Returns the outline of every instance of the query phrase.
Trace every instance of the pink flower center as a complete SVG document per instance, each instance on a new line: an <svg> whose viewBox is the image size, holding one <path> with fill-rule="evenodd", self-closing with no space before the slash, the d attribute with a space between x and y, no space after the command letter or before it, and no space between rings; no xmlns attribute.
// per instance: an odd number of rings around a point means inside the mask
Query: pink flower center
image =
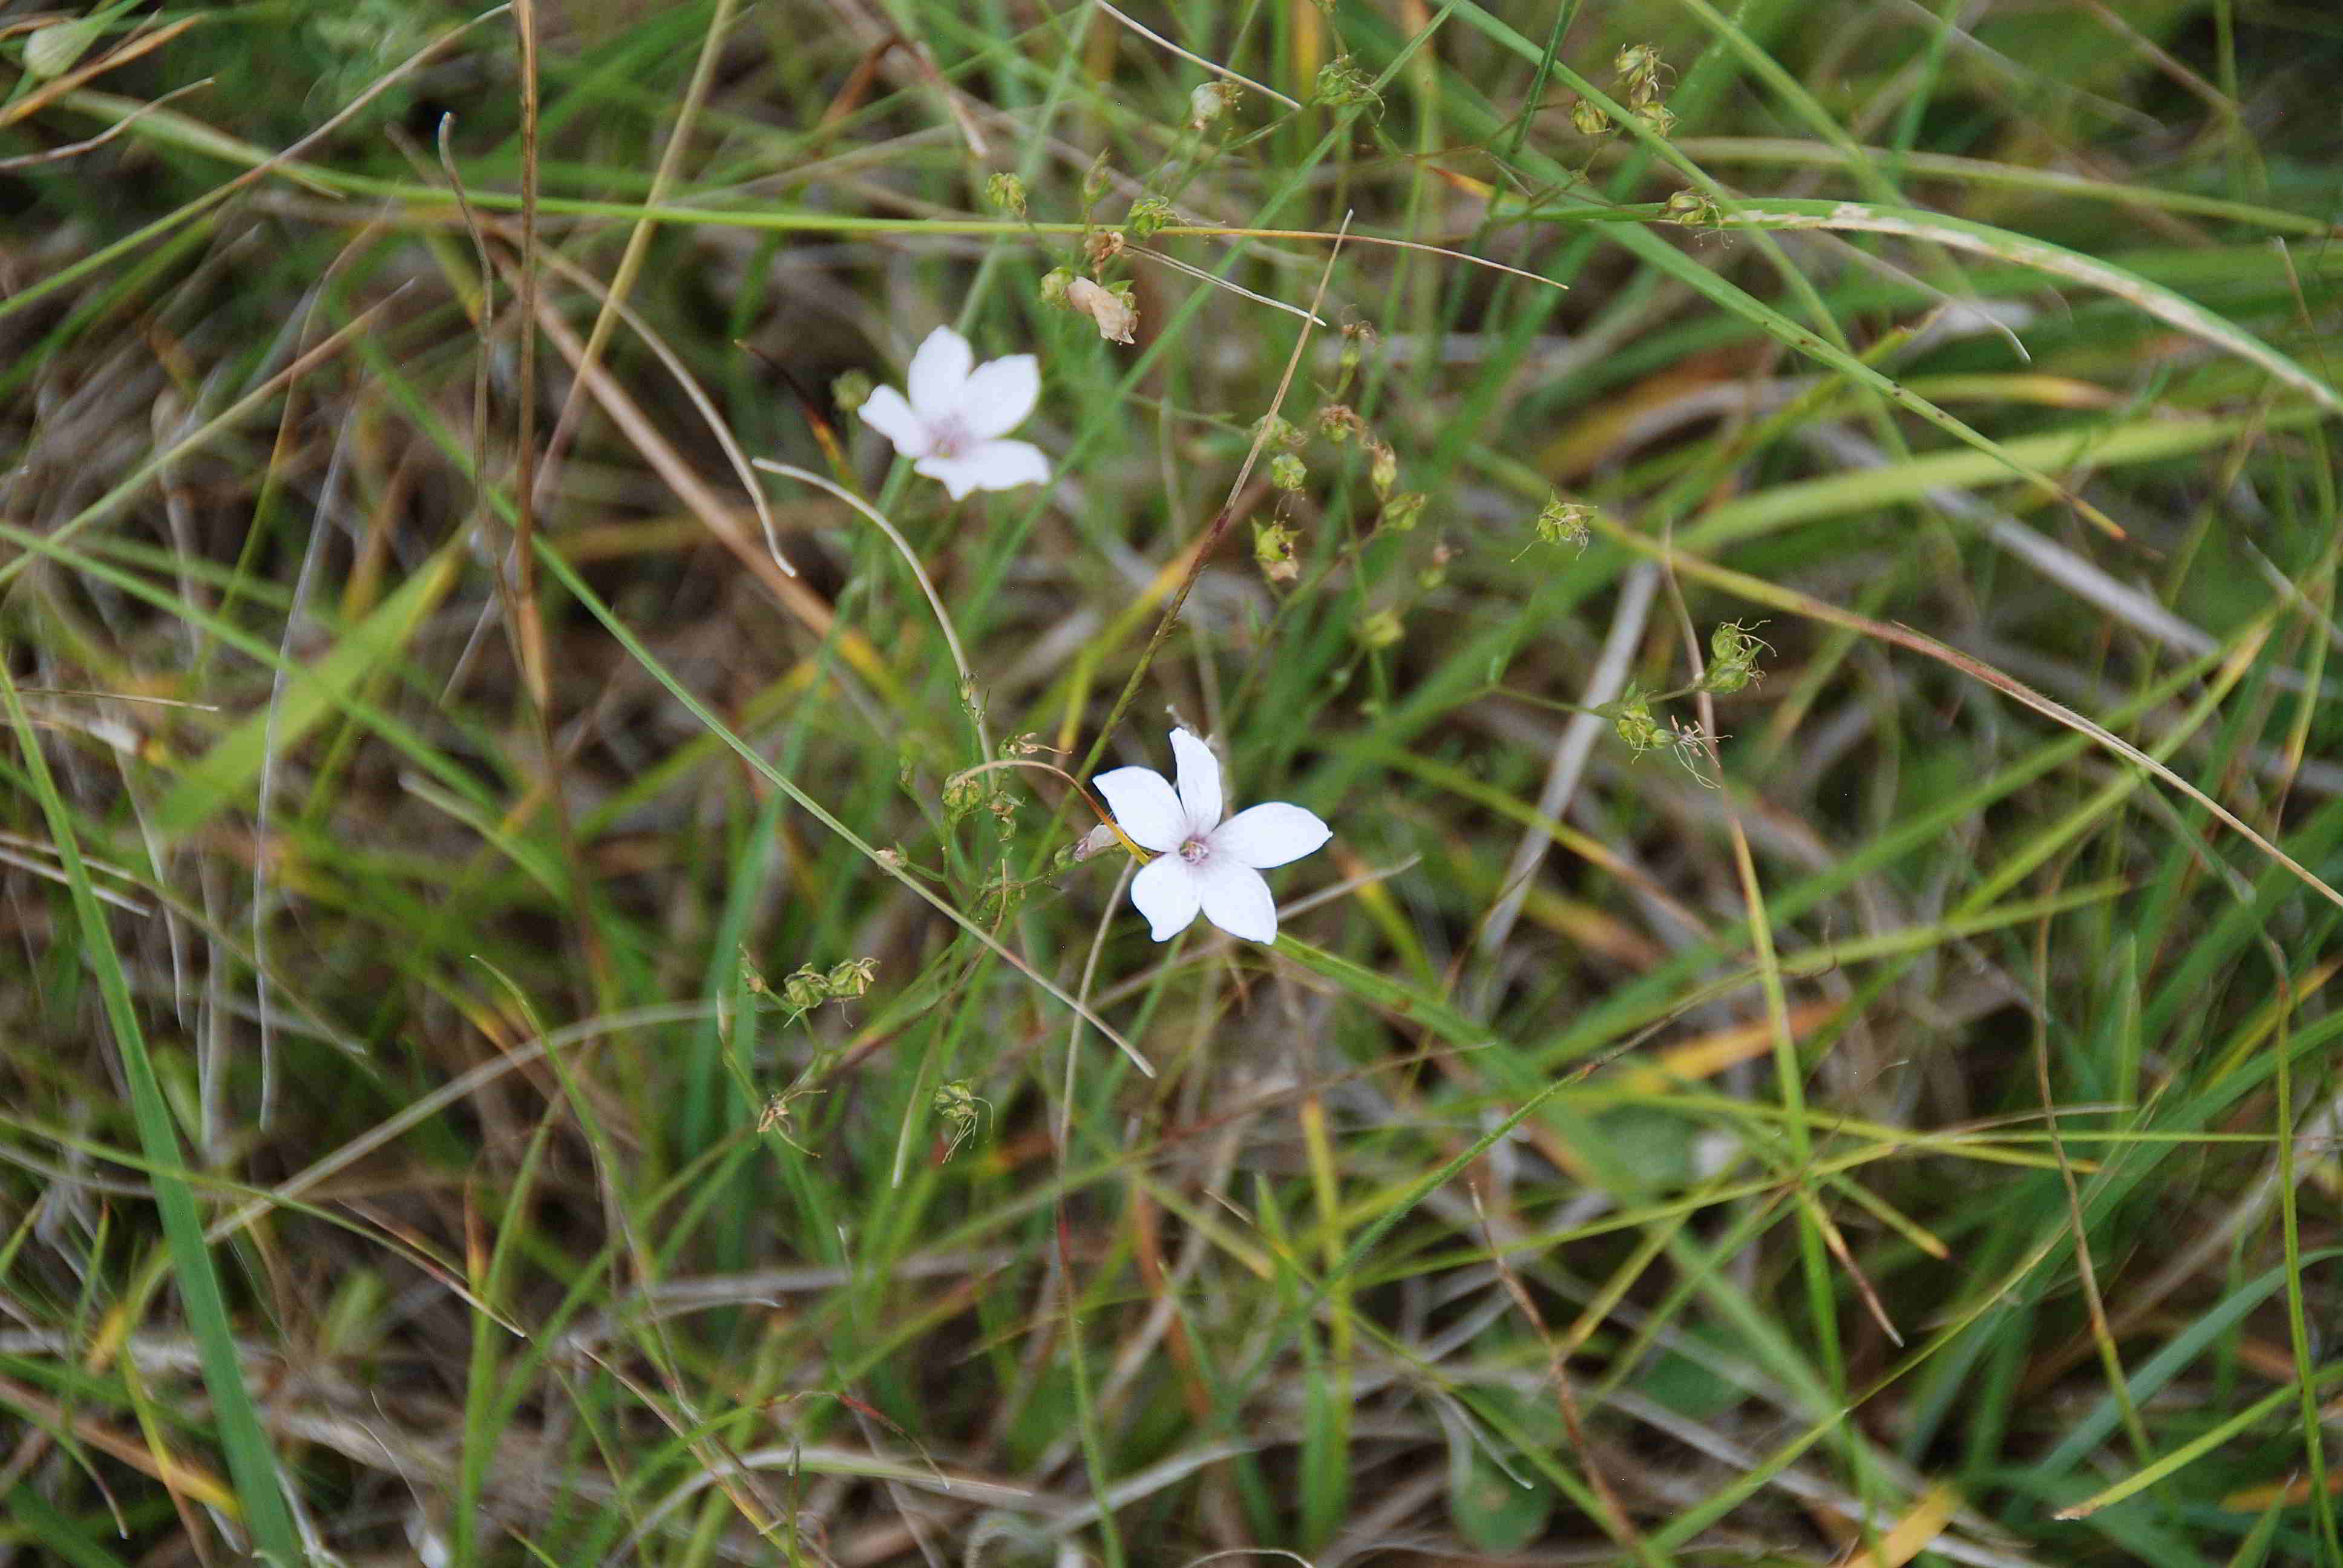
<svg viewBox="0 0 2343 1568"><path fill-rule="evenodd" d="M1180 845L1177 852L1182 860L1192 865L1200 865L1210 858L1211 847L1206 836L1197 835L1191 837Z"/></svg>
<svg viewBox="0 0 2343 1568"><path fill-rule="evenodd" d="M975 442L962 417L953 413L928 422L928 433L931 447L930 456L951 459L961 458Z"/></svg>

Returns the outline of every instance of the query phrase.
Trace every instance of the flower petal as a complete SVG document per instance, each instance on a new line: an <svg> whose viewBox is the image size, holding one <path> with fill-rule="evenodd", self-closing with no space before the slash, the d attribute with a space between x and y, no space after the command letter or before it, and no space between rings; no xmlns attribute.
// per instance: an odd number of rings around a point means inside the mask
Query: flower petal
<svg viewBox="0 0 2343 1568"><path fill-rule="evenodd" d="M1221 766L1215 755L1199 737L1182 728L1171 731L1180 797L1192 829L1197 832L1209 832L1220 822L1223 808Z"/></svg>
<svg viewBox="0 0 2343 1568"><path fill-rule="evenodd" d="M952 501L960 501L979 487L977 473L966 460L933 457L921 459L913 465L916 473L941 481Z"/></svg>
<svg viewBox="0 0 2343 1568"><path fill-rule="evenodd" d="M1038 447L1023 441L987 440L959 457L928 457L915 465L916 471L942 482L954 501L964 498L970 491L1006 489L1031 483L1046 483L1050 477L1048 459Z"/></svg>
<svg viewBox="0 0 2343 1568"><path fill-rule="evenodd" d="M965 338L948 327L937 327L921 344L910 364L907 381L910 405L926 421L936 422L959 411L963 390L973 366L973 351Z"/></svg>
<svg viewBox="0 0 2343 1568"><path fill-rule="evenodd" d="M980 365L970 375L961 392L959 406L963 427L981 441L1000 437L1017 427L1031 413L1038 399L1041 381L1036 356L1021 353Z"/></svg>
<svg viewBox="0 0 2343 1568"><path fill-rule="evenodd" d="M1275 904L1266 882L1259 872L1225 856L1214 856L1191 870L1202 911L1212 923L1237 937L1268 944L1275 940L1277 926Z"/></svg>
<svg viewBox="0 0 2343 1568"><path fill-rule="evenodd" d="M1258 869L1282 866L1322 847L1332 836L1327 823L1307 809L1286 802L1266 802L1246 809L1222 823L1210 838L1213 854Z"/></svg>
<svg viewBox="0 0 2343 1568"><path fill-rule="evenodd" d="M1130 890L1131 902L1149 920L1151 939L1161 943L1184 930L1192 921L1200 907L1200 879L1193 867L1175 854L1165 854L1149 862L1133 879Z"/></svg>
<svg viewBox="0 0 2343 1568"><path fill-rule="evenodd" d="M1171 784L1154 770L1141 767L1123 767L1094 777L1091 784L1105 799L1122 832L1145 849L1161 853L1175 850L1187 836L1185 814Z"/></svg>
<svg viewBox="0 0 2343 1568"><path fill-rule="evenodd" d="M928 427L899 391L889 386L873 389L858 412L861 420L887 437L900 454L915 458L925 457L932 447L932 437Z"/></svg>

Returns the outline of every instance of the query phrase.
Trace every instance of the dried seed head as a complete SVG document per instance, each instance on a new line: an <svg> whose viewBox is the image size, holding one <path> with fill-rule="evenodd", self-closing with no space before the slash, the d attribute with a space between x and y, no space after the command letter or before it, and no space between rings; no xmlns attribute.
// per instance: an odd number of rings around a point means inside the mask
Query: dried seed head
<svg viewBox="0 0 2343 1568"><path fill-rule="evenodd" d="M1131 238L1142 241L1178 221L1170 203L1161 196L1150 194L1142 196L1133 203L1126 216L1124 226Z"/></svg>
<svg viewBox="0 0 2343 1568"><path fill-rule="evenodd" d="M1366 74L1355 66L1350 55L1345 54L1322 66L1316 76L1312 100L1316 105L1336 108L1379 103L1380 99Z"/></svg>
<svg viewBox="0 0 2343 1568"><path fill-rule="evenodd" d="M1614 62L1617 78L1624 85L1629 106L1639 109L1655 102L1661 91L1660 77L1665 69L1656 47L1643 43L1623 48Z"/></svg>
<svg viewBox="0 0 2343 1568"><path fill-rule="evenodd" d="M1366 428L1364 422L1349 405L1330 404L1321 407L1314 416L1321 433L1332 443L1338 446L1346 444L1355 435L1364 436Z"/></svg>
<svg viewBox="0 0 2343 1568"><path fill-rule="evenodd" d="M1549 543L1575 545L1582 552L1590 541L1589 525L1594 514L1593 507L1582 502L1567 501L1555 495L1539 515L1534 525L1540 538Z"/></svg>
<svg viewBox="0 0 2343 1568"><path fill-rule="evenodd" d="M1715 226L1722 222L1723 213L1716 202L1704 192L1687 188L1673 193L1665 205L1669 220L1684 226Z"/></svg>
<svg viewBox="0 0 2343 1568"><path fill-rule="evenodd" d="M1081 198L1086 206L1094 204L1103 196L1111 181L1107 152L1101 150L1086 171L1081 187Z"/></svg>
<svg viewBox="0 0 2343 1568"><path fill-rule="evenodd" d="M1126 246L1126 237L1121 230L1110 228L1093 231L1084 239L1085 251L1093 272L1123 252Z"/></svg>
<svg viewBox="0 0 2343 1568"><path fill-rule="evenodd" d="M968 1081L953 1081L940 1084L931 1099L931 1108L949 1129L949 1139L943 1158L948 1162L973 1132L982 1118L979 1107L989 1107L990 1102L974 1093Z"/></svg>
<svg viewBox="0 0 2343 1568"><path fill-rule="evenodd" d="M1297 448L1304 445L1307 438L1305 435L1280 415L1272 413L1262 416L1254 427L1261 434L1264 445Z"/></svg>
<svg viewBox="0 0 2343 1568"><path fill-rule="evenodd" d="M840 999L860 997L868 992L873 982L877 960L874 956L842 962L830 970L825 980L832 997Z"/></svg>
<svg viewBox="0 0 2343 1568"><path fill-rule="evenodd" d="M1256 562L1267 580L1273 582L1292 582L1299 577L1299 566L1294 553L1295 531L1280 523L1254 526L1254 552Z"/></svg>
<svg viewBox="0 0 2343 1568"><path fill-rule="evenodd" d="M1408 532L1417 526L1429 498L1423 492L1408 491L1393 496L1383 504L1380 515L1381 526L1395 532Z"/></svg>
<svg viewBox="0 0 2343 1568"><path fill-rule="evenodd" d="M830 997L826 976L809 967L802 967L784 980L781 990L782 998L789 1008L799 1012L812 1011Z"/></svg>
<svg viewBox="0 0 2343 1568"><path fill-rule="evenodd" d="M956 819L984 803L991 792L992 781L989 776L971 772L953 774L944 781L941 790L941 800L950 818Z"/></svg>
<svg viewBox="0 0 2343 1568"><path fill-rule="evenodd" d="M1770 646L1735 621L1715 627L1711 638L1712 663L1701 684L1711 692L1725 696L1736 693L1764 678L1757 663L1760 654L1772 652Z"/></svg>
<svg viewBox="0 0 2343 1568"><path fill-rule="evenodd" d="M1649 695L1631 683L1618 699L1599 710L1612 719L1615 734L1637 755L1668 743L1668 732L1654 719L1649 705Z"/></svg>

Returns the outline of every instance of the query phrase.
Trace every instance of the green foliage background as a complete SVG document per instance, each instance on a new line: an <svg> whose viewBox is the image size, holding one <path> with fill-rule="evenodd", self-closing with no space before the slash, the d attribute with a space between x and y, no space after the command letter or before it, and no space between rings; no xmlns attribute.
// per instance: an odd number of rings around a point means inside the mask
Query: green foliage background
<svg viewBox="0 0 2343 1568"><path fill-rule="evenodd" d="M2334 1447L2343 1382L2338 1005L2343 835L2334 375L2343 27L2318 6L2201 0L2049 6L1825 4L820 0L149 6L1 11L0 488L0 1551L27 1563L1194 1563L1218 1553L1552 1563L2338 1563ZM1330 849L1279 872L1281 941L1149 940L1077 779L1123 762L1167 769L1172 722L1212 736L1239 802L1296 800L1335 826ZM935 325L1041 360L1051 485L949 501L854 418L840 377L890 382ZM1132 344L1043 297L1055 268L1131 287Z"/></svg>

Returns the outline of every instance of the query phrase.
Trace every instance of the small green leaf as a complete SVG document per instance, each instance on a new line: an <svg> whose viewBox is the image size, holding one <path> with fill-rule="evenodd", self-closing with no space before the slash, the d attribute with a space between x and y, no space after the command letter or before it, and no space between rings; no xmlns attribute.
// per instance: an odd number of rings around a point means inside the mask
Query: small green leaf
<svg viewBox="0 0 2343 1568"><path fill-rule="evenodd" d="M1459 1433L1451 1436L1449 1508L1450 1519L1459 1533L1479 1550L1496 1553L1520 1551L1544 1536L1556 1499L1551 1487L1541 1479L1528 1477L1526 1484L1511 1477L1488 1456Z"/></svg>
<svg viewBox="0 0 2343 1568"><path fill-rule="evenodd" d="M105 29L105 20L98 16L86 16L52 23L36 29L26 36L24 50L24 65L26 75L36 79L50 79L70 70Z"/></svg>

